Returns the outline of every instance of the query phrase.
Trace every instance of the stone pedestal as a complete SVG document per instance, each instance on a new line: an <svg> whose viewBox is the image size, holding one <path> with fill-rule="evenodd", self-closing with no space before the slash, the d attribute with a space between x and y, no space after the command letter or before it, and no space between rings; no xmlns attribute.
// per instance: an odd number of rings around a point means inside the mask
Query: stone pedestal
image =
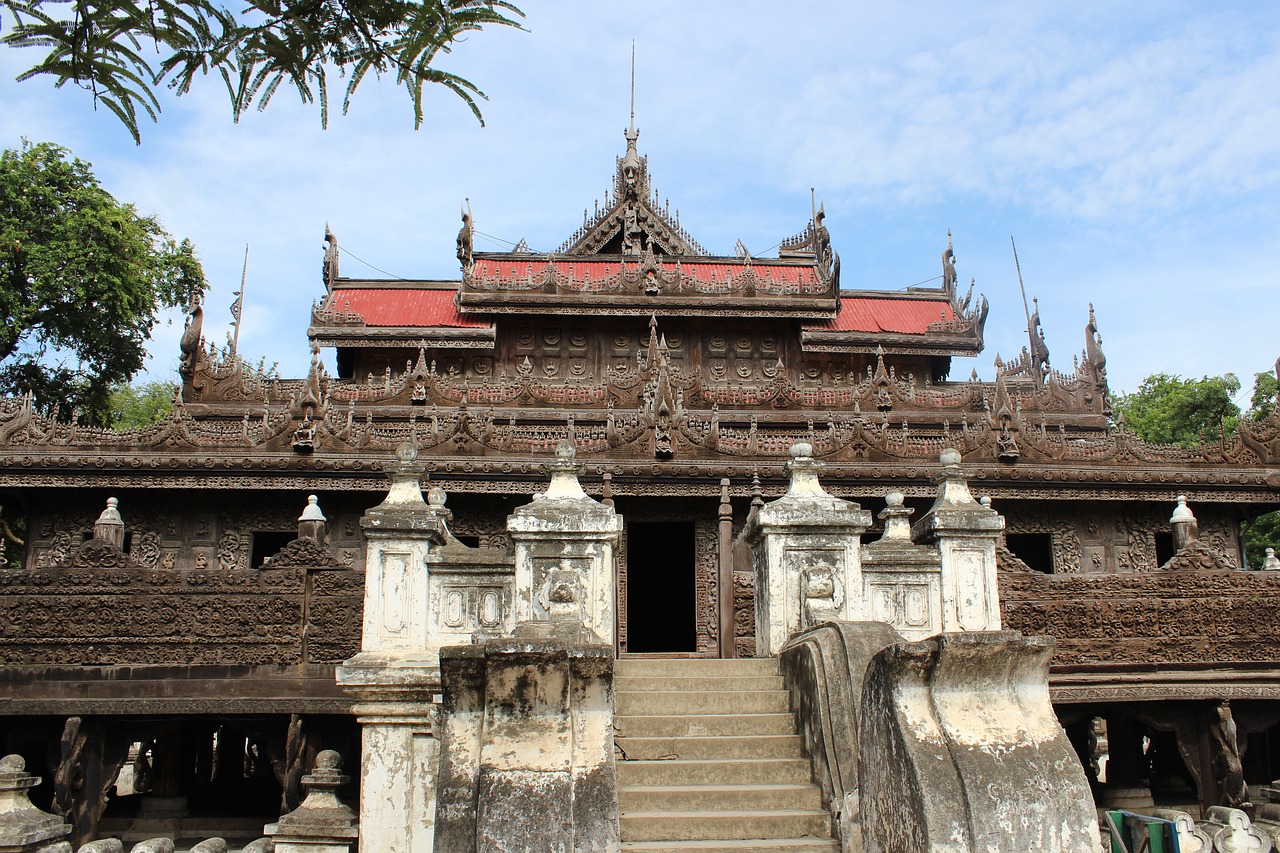
<svg viewBox="0 0 1280 853"><path fill-rule="evenodd" d="M29 800L28 791L40 783L40 777L26 773L23 757L16 755L6 755L0 762L0 853L71 853L72 848L68 840L73 828L57 817L34 807Z"/></svg>
<svg viewBox="0 0 1280 853"><path fill-rule="evenodd" d="M998 513L974 500L960 465L960 453L948 448L941 453L942 470L936 479L938 494L933 506L912 528L912 539L916 544L937 545L941 559L941 632L995 631L1001 628L995 547L1005 521Z"/></svg>
<svg viewBox="0 0 1280 853"><path fill-rule="evenodd" d="M551 467L551 482L546 492L535 496L532 502L517 509L507 520L507 528L515 546L515 621L522 622L550 620L557 605L571 604L577 609L574 617L611 647L616 642L615 583L614 555L622 533L622 518L609 506L590 498L578 483L574 444L563 439L557 447L557 458Z"/></svg>
<svg viewBox="0 0 1280 853"><path fill-rule="evenodd" d="M860 549L861 535L871 523L871 515L855 503L828 495L819 484L818 474L824 465L812 457L812 446L801 441L791 448L791 460L786 467L792 479L786 495L765 505L749 520L742 537L752 548L756 582L757 656L775 656L791 636L813 625L829 620L853 620L859 618L863 594Z"/></svg>
<svg viewBox="0 0 1280 853"><path fill-rule="evenodd" d="M308 794L297 809L284 816L277 823L264 826L264 833L273 838L275 853L349 853L358 838L355 813L337 797L337 789L349 781L349 777L341 773L341 758L337 752L325 749L317 755L315 766L310 774L302 778L301 782Z"/></svg>
<svg viewBox="0 0 1280 853"><path fill-rule="evenodd" d="M441 853L478 853L483 850L510 853L602 853L619 849L619 827L613 739L613 651L611 646L552 637L517 637L443 649L444 701L437 849ZM531 631L536 634L571 633L566 631Z"/></svg>

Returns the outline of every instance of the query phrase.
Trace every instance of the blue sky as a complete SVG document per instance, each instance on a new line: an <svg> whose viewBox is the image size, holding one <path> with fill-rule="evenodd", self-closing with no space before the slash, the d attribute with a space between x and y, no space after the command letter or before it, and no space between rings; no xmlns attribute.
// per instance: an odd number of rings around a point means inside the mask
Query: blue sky
<svg viewBox="0 0 1280 853"><path fill-rule="evenodd" d="M663 2L636 5L561 1L524 5L529 32L494 30L473 34L440 63L488 92L483 129L453 94L432 91L423 128L414 132L408 97L389 80L364 82L348 114L321 131L318 112L282 89L268 110L233 124L220 80L198 80L192 95L164 98L160 124L143 126L141 147L82 91L12 78L36 60L26 51L0 50L1 145L12 147L22 137L59 142L90 162L108 189L196 243L212 283L205 334L219 340L249 243L248 293L240 350L293 376L306 372L308 306L324 293L319 274L326 220L344 248L343 274L382 276L356 259L405 278L457 277L454 247L460 203L469 197L479 231L546 251L559 245L608 186L627 122L631 41L637 44L636 120L656 187L681 213L681 222L711 252L730 254L738 238L758 254L805 226L811 186L824 201L846 288L896 289L937 276L950 227L962 284L972 276L991 302L986 351L974 360L957 360L952 377L992 376L996 352L1011 358L1025 342L1025 321L1008 237L1016 237L1027 293L1038 295L1053 365L1066 372L1082 347L1089 302L1095 304L1113 390L1131 390L1149 373L1238 374L1247 386L1280 355L1276 319L1280 298L1280 3L1041 3ZM164 377L176 365L180 318L156 329L151 372ZM479 249L504 248L481 238Z"/></svg>

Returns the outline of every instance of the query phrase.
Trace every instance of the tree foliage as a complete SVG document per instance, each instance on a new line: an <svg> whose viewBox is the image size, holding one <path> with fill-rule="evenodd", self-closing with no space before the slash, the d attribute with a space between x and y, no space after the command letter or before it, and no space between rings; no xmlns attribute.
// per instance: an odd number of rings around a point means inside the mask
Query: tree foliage
<svg viewBox="0 0 1280 853"><path fill-rule="evenodd" d="M184 306L206 287L203 272L189 241L175 241L153 217L140 216L131 205L120 203L101 187L87 165L56 144L24 142L21 149L0 152L0 314L6 321L0 329L0 393L17 394L31 391L39 409L59 407L64 417L76 410L84 423L106 424L112 388L133 376L143 365L146 343L160 307Z"/></svg>
<svg viewBox="0 0 1280 853"><path fill-rule="evenodd" d="M198 76L214 74L223 79L236 121L249 107L265 108L281 85L293 88L304 103L319 102L322 124L328 125L330 74L347 78L342 107L345 114L352 94L368 73L393 75L409 94L417 128L423 120L422 95L425 84L442 85L463 99L483 125L477 99L487 98L472 82L433 66L437 58L464 35L488 25L516 26L523 13L507 0L247 0L231 9L209 0L0 0L0 11L8 11L15 27L1 40L8 46L48 50L42 59L18 78L50 75L58 88L70 82L91 91L96 101L115 113L139 142L139 110L155 120L161 106L155 91L162 85L184 95Z"/></svg>
<svg viewBox="0 0 1280 853"><path fill-rule="evenodd" d="M1250 568L1257 569L1262 568L1265 558L1265 550L1269 547L1276 549L1280 554L1280 510L1253 518L1244 525L1243 535L1247 562Z"/></svg>
<svg viewBox="0 0 1280 853"><path fill-rule="evenodd" d="M1196 379L1161 373L1148 376L1134 393L1118 395L1115 406L1130 431L1148 442L1194 447L1206 440L1213 441L1220 428L1227 433L1234 432L1241 411L1232 398L1241 389L1240 381L1234 374Z"/></svg>
<svg viewBox="0 0 1280 853"><path fill-rule="evenodd" d="M118 429L125 429L146 427L160 422L169 416L173 409L178 384L173 382L151 381L138 384L121 383L112 389L109 400L108 426Z"/></svg>
<svg viewBox="0 0 1280 853"><path fill-rule="evenodd" d="M1275 410L1277 399L1280 394L1280 362L1277 362L1278 372L1269 371L1256 373L1249 409L1247 414L1250 419L1256 421L1265 420Z"/></svg>

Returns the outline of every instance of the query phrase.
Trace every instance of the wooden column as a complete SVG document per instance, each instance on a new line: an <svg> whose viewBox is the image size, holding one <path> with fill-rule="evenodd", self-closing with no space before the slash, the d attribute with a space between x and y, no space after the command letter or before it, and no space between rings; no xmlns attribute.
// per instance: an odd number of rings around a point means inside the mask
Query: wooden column
<svg viewBox="0 0 1280 853"><path fill-rule="evenodd" d="M717 609L719 620L719 658L735 658L736 647L734 612L733 521L729 490L730 481L726 478L721 480L721 500L719 508L719 557Z"/></svg>

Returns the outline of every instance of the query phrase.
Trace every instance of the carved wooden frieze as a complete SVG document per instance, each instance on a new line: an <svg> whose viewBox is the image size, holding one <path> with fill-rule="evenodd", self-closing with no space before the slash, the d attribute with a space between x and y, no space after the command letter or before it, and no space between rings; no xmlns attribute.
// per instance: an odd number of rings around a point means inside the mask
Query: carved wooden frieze
<svg viewBox="0 0 1280 853"><path fill-rule="evenodd" d="M10 664L118 665L123 664L256 664L337 663L358 646L363 575L346 570L319 572L317 581L308 585L306 569L231 571L99 567L0 571L0 661ZM311 645L304 661L302 643L304 628Z"/></svg>
<svg viewBox="0 0 1280 853"><path fill-rule="evenodd" d="M1146 666L1166 664L1211 665L1280 660L1280 573L1264 572L1154 572L1047 576L1036 573L1001 573L1000 592L1004 629L1053 636L1058 642L1052 662L1055 668L1081 665L1138 664Z"/></svg>

